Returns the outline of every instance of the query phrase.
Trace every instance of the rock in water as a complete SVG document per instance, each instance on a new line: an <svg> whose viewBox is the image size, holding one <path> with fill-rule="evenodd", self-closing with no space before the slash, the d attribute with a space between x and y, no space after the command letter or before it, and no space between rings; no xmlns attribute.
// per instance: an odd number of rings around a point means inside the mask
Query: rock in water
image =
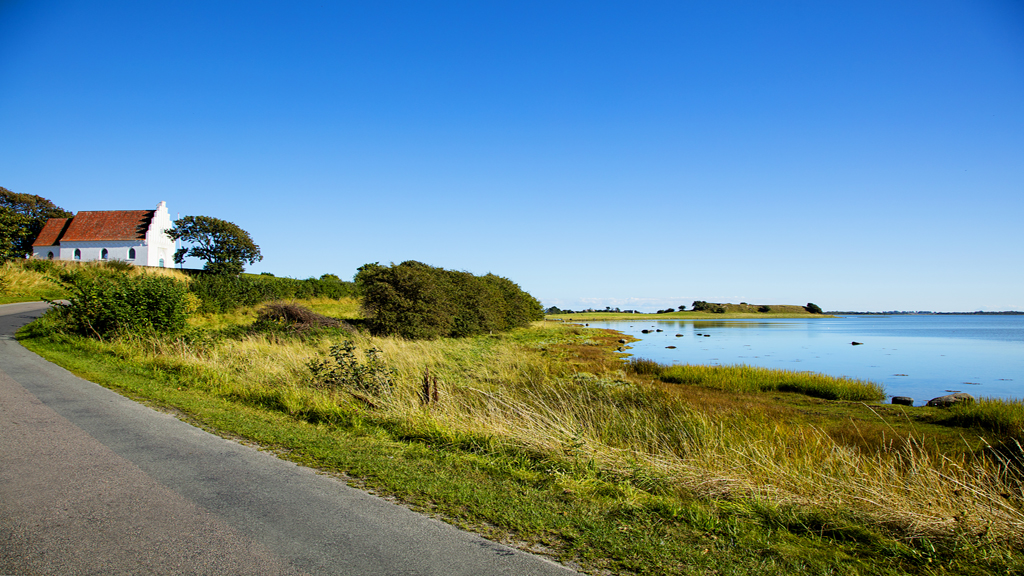
<svg viewBox="0 0 1024 576"><path fill-rule="evenodd" d="M913 400L911 397L901 396L893 396L891 403L897 405L913 406Z"/></svg>
<svg viewBox="0 0 1024 576"><path fill-rule="evenodd" d="M976 400L972 395L961 392L956 393L934 398L927 403L927 406L945 408L961 402L968 403L972 403Z"/></svg>

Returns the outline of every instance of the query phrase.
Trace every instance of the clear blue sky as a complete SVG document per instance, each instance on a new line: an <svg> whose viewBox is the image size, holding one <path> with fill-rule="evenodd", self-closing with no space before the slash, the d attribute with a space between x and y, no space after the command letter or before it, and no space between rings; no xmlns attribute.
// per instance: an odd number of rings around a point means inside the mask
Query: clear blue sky
<svg viewBox="0 0 1024 576"><path fill-rule="evenodd" d="M68 210L147 209L166 199L172 214L216 216L250 231L265 257L248 270L302 278L330 272L349 279L362 263L409 261L509 277L548 306L656 309L700 300L782 304L814 302L826 309L1024 310L1024 3L1007 1L693 2L500 2L0 1L0 186L45 197Z"/></svg>

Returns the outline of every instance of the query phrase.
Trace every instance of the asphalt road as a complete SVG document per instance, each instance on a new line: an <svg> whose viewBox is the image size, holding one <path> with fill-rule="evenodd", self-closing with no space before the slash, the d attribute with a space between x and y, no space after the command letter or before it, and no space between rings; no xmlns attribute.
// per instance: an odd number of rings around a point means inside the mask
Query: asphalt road
<svg viewBox="0 0 1024 576"><path fill-rule="evenodd" d="M186 575L564 575L576 573L549 560L497 544L348 486L335 479L206 432L77 377L24 349L12 338L15 330L43 312L45 303L0 305L0 575Z"/></svg>

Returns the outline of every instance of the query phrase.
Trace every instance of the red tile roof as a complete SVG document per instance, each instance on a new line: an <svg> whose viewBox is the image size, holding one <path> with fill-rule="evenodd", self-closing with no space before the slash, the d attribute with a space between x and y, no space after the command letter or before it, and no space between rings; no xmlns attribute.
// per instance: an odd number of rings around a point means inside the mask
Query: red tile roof
<svg viewBox="0 0 1024 576"><path fill-rule="evenodd" d="M69 218L49 218L32 245L35 246L56 246L67 227L71 219Z"/></svg>
<svg viewBox="0 0 1024 576"><path fill-rule="evenodd" d="M119 240L144 240L147 231L154 215L155 210L138 210L134 211L80 211L71 220L60 241L96 241Z"/></svg>

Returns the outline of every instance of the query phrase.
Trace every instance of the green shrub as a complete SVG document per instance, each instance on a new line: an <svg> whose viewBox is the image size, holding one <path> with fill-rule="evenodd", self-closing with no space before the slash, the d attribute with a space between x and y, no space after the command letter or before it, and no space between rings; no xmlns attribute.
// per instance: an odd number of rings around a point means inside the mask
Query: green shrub
<svg viewBox="0 0 1024 576"><path fill-rule="evenodd" d="M57 265L54 261L46 259L29 259L24 261L23 265L25 269L42 274L47 274L56 271Z"/></svg>
<svg viewBox="0 0 1024 576"><path fill-rule="evenodd" d="M356 285L363 298L363 308L372 332L379 335L397 335L412 339L430 339L440 337L460 337L496 331L506 331L543 318L543 310L540 303L510 280L491 274L475 276L467 272L450 271L413 261L409 261L386 267L376 263L362 266L356 276Z"/></svg>
<svg viewBox="0 0 1024 576"><path fill-rule="evenodd" d="M332 278L313 278L302 280L262 275L223 275L193 272L193 277L188 289L202 300L201 313L220 313L230 311L243 306L253 306L270 301L314 298L318 297L338 299L356 295L356 289L353 283L338 280L336 276Z"/></svg>
<svg viewBox="0 0 1024 576"><path fill-rule="evenodd" d="M365 351L366 360L363 364L359 362L355 355L356 346L350 341L346 341L342 344L330 347L330 360L312 360L307 365L310 371L313 384L318 387L341 387L353 392L367 393L376 396L390 391L394 384L393 379L394 371L385 364L378 349L372 348Z"/></svg>
<svg viewBox="0 0 1024 576"><path fill-rule="evenodd" d="M126 272L132 269L134 266L132 263L124 260L114 259L104 261L103 265L108 269L120 272Z"/></svg>
<svg viewBox="0 0 1024 576"><path fill-rule="evenodd" d="M144 274L131 277L125 274L100 268L80 268L61 272L58 277L59 281L68 291L67 304L55 303L55 314L59 317L64 328L79 334L104 338L123 333L136 333L148 330L163 332L178 332L185 328L190 305L187 288L184 282L169 277Z"/></svg>
<svg viewBox="0 0 1024 576"><path fill-rule="evenodd" d="M771 311L771 307L767 305L763 305L758 308L758 312L765 313L767 313Z"/></svg>
<svg viewBox="0 0 1024 576"><path fill-rule="evenodd" d="M803 308L808 312L814 314L822 314L823 312L820 307L813 303L809 303Z"/></svg>

